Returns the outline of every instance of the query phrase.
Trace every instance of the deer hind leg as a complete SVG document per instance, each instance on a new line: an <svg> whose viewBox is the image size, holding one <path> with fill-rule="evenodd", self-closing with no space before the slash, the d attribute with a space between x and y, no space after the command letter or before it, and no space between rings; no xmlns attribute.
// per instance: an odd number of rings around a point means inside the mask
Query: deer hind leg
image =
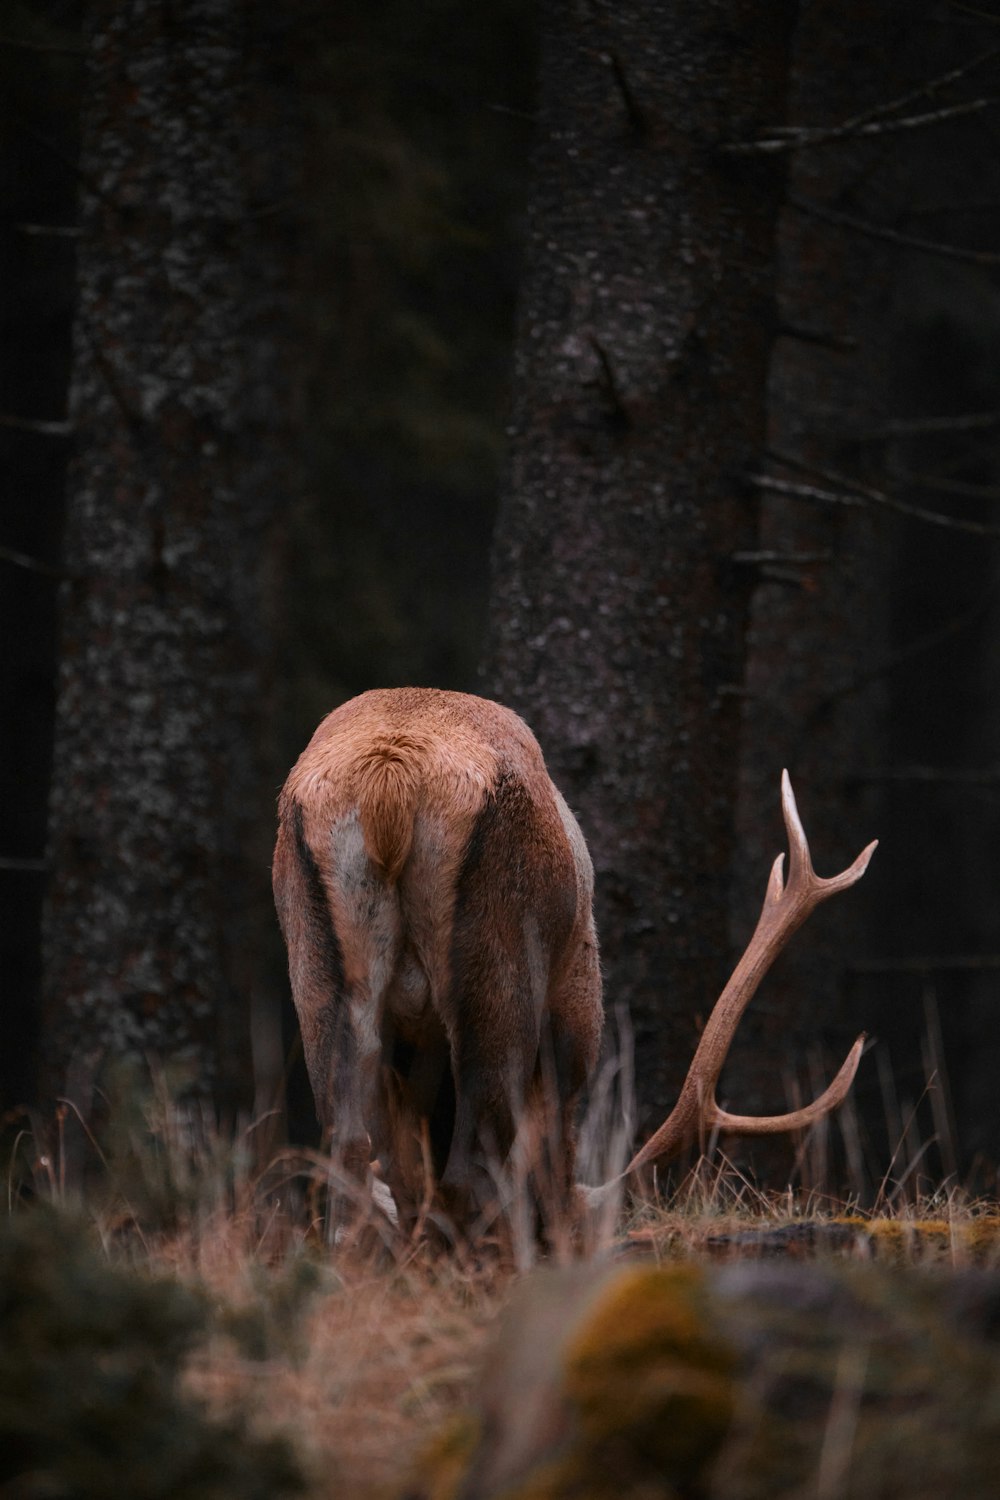
<svg viewBox="0 0 1000 1500"><path fill-rule="evenodd" d="M455 1129L441 1188L457 1219L467 1222L469 1209L483 1211L497 1196L498 1180L517 1137L519 1150L532 1129L540 1031L549 998L551 954L563 950L571 932L576 907L576 883L569 850L553 844L552 829L539 825L539 812L527 788L513 774L503 772L473 826L456 883L450 962L450 988L443 1012L451 1043L456 1100Z"/></svg>
<svg viewBox="0 0 1000 1500"><path fill-rule="evenodd" d="M303 1035L321 1122L330 1135L331 1166L343 1185L335 1210L342 1217L351 1217L351 1198L360 1206L370 1199L372 1158L385 1141L390 1122L384 1064L383 1024L386 994L401 947L401 922L397 892L383 879L367 853L357 814L352 812L335 821L330 829L324 862L327 872L323 888L328 909L330 938L338 955L327 1001L312 1028L312 1046L303 1022Z"/></svg>
<svg viewBox="0 0 1000 1500"><path fill-rule="evenodd" d="M491 1219L501 1198L502 1176L529 1102L532 1076L537 1055L537 1029L512 1024L511 1017L525 1014L515 986L511 986L506 997L510 1002L505 1015L498 1010L492 1025L480 1026L456 1039L451 1061L455 1093L455 1118L450 1148L440 1186L445 1211L458 1225L468 1225L479 1214Z"/></svg>
<svg viewBox="0 0 1000 1500"><path fill-rule="evenodd" d="M357 998L350 995L346 975L345 936L332 908L331 893L306 832L306 815L301 805L292 802L280 824L274 860L273 881L276 906L288 950L289 973L316 1110L326 1140L335 1140L336 1218L345 1219L350 1205L363 1197L367 1181L371 1116L376 1108L370 1067L362 1067L369 1039L355 1024L359 1014Z"/></svg>
<svg viewBox="0 0 1000 1500"><path fill-rule="evenodd" d="M579 1103L587 1081L593 1074L599 1053L603 1022L602 989L598 950L589 911L575 934L567 962L551 985L540 1054L540 1074L551 1201L562 1211L572 1211L575 1203L576 1153Z"/></svg>
<svg viewBox="0 0 1000 1500"><path fill-rule="evenodd" d="M396 1204L401 1228L408 1234L415 1229L433 1203L435 1185L444 1169L454 1124L454 1096L448 1042L442 1026L430 1024L423 1027L417 1044L395 1035L388 1050L392 1063L384 1067L386 1108L384 1136L377 1148L381 1171Z"/></svg>

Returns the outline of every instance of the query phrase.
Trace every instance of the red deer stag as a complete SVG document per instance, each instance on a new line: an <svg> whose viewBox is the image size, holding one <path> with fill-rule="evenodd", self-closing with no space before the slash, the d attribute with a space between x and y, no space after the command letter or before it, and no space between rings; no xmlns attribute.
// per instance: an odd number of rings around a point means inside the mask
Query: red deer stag
<svg viewBox="0 0 1000 1500"><path fill-rule="evenodd" d="M597 1059L603 1018L590 856L576 820L547 774L538 742L517 714L487 699L429 688L369 691L338 708L322 722L282 789L273 873L275 901L288 952L291 985L317 1110L345 1173L363 1186L376 1156L404 1224L414 1222L427 1177L420 1142L429 1136L433 1168L448 1212L460 1228L496 1193L489 1164L505 1161L523 1119L547 1129L560 1180L570 1187L574 1165L574 1117L580 1092ZM762 915L750 944L709 1018L675 1109L621 1175L673 1155L711 1128L745 1134L800 1130L839 1106L851 1086L865 1039L859 1038L830 1087L808 1107L770 1118L730 1115L715 1103L716 1084L739 1019L776 954L818 903L861 878L875 845L871 844L845 872L828 880L816 878L787 775L783 776L783 806L792 859L786 885L780 855L772 870Z"/></svg>

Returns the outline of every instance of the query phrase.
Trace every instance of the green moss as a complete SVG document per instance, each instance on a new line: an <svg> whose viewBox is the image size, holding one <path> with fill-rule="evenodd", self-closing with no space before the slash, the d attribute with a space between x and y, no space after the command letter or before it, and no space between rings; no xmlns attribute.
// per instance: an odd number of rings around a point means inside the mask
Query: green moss
<svg viewBox="0 0 1000 1500"><path fill-rule="evenodd" d="M875 1249L872 1264L761 1262L723 1268L629 1266L587 1279L564 1277L516 1306L503 1336L517 1345L539 1337L539 1308L549 1309L547 1383L529 1396L552 1409L548 1440L523 1450L523 1467L501 1461L516 1439L530 1391L522 1380L495 1381L481 1433L464 1453L453 1447L447 1487L406 1492L436 1500L621 1500L796 1500L815 1491L821 1475L829 1493L857 1500L939 1500L947 1494L993 1495L1000 1470L1000 1348L996 1341L1000 1278L965 1266L956 1275L946 1257L978 1228L989 1246L999 1225L990 1224L984 1219L859 1222ZM927 1264L896 1265L915 1256Z"/></svg>
<svg viewBox="0 0 1000 1500"><path fill-rule="evenodd" d="M406 1497L417 1497L421 1500L454 1500L471 1458L481 1437L480 1423L470 1415L466 1414L450 1420L423 1450L417 1461L412 1478L405 1491Z"/></svg>
<svg viewBox="0 0 1000 1500"><path fill-rule="evenodd" d="M968 1251L973 1259L995 1266L1000 1263L1000 1213L974 1215L967 1220L959 1221L958 1228L959 1244Z"/></svg>
<svg viewBox="0 0 1000 1500"><path fill-rule="evenodd" d="M702 1275L692 1267L658 1268L635 1267L616 1276L567 1350L565 1364L565 1391L579 1414L583 1443L592 1462L618 1461L615 1455L624 1440L634 1460L666 1476L688 1491L718 1448L732 1418L734 1358L709 1322Z"/></svg>
<svg viewBox="0 0 1000 1500"><path fill-rule="evenodd" d="M829 1222L856 1229L861 1240L869 1245L874 1255L893 1264L948 1262L965 1259L976 1262L997 1263L1000 1259L1000 1214L987 1213L949 1219L915 1219L885 1218L865 1219L859 1216L838 1216Z"/></svg>

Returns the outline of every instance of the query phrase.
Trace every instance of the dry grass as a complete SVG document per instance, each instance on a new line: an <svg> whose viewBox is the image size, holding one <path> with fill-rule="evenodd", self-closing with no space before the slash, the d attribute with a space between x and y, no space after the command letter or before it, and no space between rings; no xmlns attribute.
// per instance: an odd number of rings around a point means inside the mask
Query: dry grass
<svg viewBox="0 0 1000 1500"><path fill-rule="evenodd" d="M335 1269L328 1266L284 1349L277 1340L265 1359L249 1359L230 1339L215 1337L191 1372L196 1388L220 1410L234 1405L251 1412L262 1430L289 1433L305 1463L314 1495L373 1497L398 1493L416 1452L468 1396L485 1338L502 1301L506 1278L449 1265L414 1262L403 1268L339 1259ZM211 1252L212 1270L199 1273L234 1308L260 1297L260 1276L236 1256L223 1268L215 1246Z"/></svg>
<svg viewBox="0 0 1000 1500"><path fill-rule="evenodd" d="M153 1277L167 1277L206 1294L215 1313L208 1336L190 1361L190 1386L218 1415L241 1410L257 1433L289 1436L306 1469L311 1497L348 1496L360 1500L400 1494L417 1452L467 1399L488 1336L516 1271L512 1260L493 1250L447 1254L406 1246L329 1247L324 1222L326 1164L312 1152L282 1152L262 1169L254 1167L253 1129L225 1141L206 1116L177 1110L163 1094L147 1098L144 1122L118 1120L114 1149L92 1147L98 1168L83 1193L73 1190L57 1148L46 1153L23 1131L8 1169L8 1202L14 1212L41 1198L87 1218L109 1262Z"/></svg>
<svg viewBox="0 0 1000 1500"><path fill-rule="evenodd" d="M179 1111L161 1089L118 1116L108 1142L91 1148L95 1168L82 1204L110 1261L166 1276L207 1292L217 1316L190 1369L190 1382L215 1410L243 1409L261 1431L287 1434L304 1461L312 1496L388 1497L402 1495L415 1455L468 1400L492 1328L513 1283L526 1266L523 1240L514 1258L495 1252L432 1254L425 1249L378 1244L367 1254L327 1245L324 1230L324 1163L308 1153L283 1153L261 1168L255 1154L263 1132L251 1128L224 1139L207 1116ZM835 1203L816 1190L767 1194L751 1183L717 1150L694 1167L665 1201L630 1207L588 1253L640 1252L670 1260L718 1255L839 1253L858 1258L1000 1265L1000 1216L995 1205L969 1200L956 1188L908 1201L883 1190L876 1215L860 1213L856 1202ZM48 1157L23 1133L10 1159L7 1196L13 1208L33 1196L72 1204L74 1197L57 1154Z"/></svg>

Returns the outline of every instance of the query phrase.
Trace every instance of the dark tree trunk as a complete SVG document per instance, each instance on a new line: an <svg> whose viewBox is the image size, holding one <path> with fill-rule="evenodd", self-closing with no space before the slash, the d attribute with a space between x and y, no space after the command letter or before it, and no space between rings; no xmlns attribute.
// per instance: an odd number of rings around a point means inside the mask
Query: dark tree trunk
<svg viewBox="0 0 1000 1500"><path fill-rule="evenodd" d="M856 497L847 506L769 493L763 510L761 545L784 560L766 567L754 598L740 817L741 860L733 938L743 941L759 904L763 874L782 837L775 795L777 768L790 766L820 871L838 868L873 834L883 842L863 885L819 914L795 943L744 1022L726 1081L741 1109L781 1108L796 1064L811 1050L826 1071L862 1026L877 1035L878 1051L863 1062L853 1097L863 1127L847 1164L852 1191L878 1187L893 1152L898 1176L908 1177L912 1150L923 1153L910 1187L969 1163L970 1149L1000 1150L992 1026L983 1021L994 1005L997 922L989 863L997 827L995 791L962 779L990 762L997 736L996 695L990 684L996 539L937 526L863 501L866 485L917 507L987 522L995 516L996 428L941 428L941 419L996 408L996 299L982 268L946 254L922 253L876 233L953 243L975 254L995 246L995 143L974 101L996 91L991 27L941 13L934 5L833 3L805 7L796 40L791 120L818 128L867 117L878 128L795 154L780 238L780 304L785 328L773 369L770 473L791 484ZM739 1149L762 1170L776 1149L757 1142ZM957 1138L948 1107L948 1071L960 1119ZM920 87L952 70L957 76L946 89ZM916 764L932 771L926 781L897 773ZM904 1142L904 1119L923 1097L922 1107ZM906 471L924 480L908 492ZM962 494L966 477L983 488ZM936 1133L941 1152L925 1149Z"/></svg>
<svg viewBox="0 0 1000 1500"><path fill-rule="evenodd" d="M540 115L516 361L511 467L497 538L488 689L524 713L542 741L553 776L580 817L594 857L607 1003L631 1005L641 1109L647 1119L669 1107L724 969L748 572L733 556L756 541L757 502L748 481L764 438L766 371L773 330L773 234L782 174L769 159L740 156L724 149L783 119L790 7L636 3L579 7L557 0L543 7Z"/></svg>
<svg viewBox="0 0 1000 1500"><path fill-rule="evenodd" d="M57 583L68 448L65 417L74 290L77 134L80 103L79 19L75 5L59 6L37 0L4 21L0 61L0 504L0 838L0 993L2 1000L0 1060L0 1112L34 1102L38 1081L40 933L49 768L52 738Z"/></svg>
<svg viewBox="0 0 1000 1500"><path fill-rule="evenodd" d="M733 940L741 946L756 921L770 863L785 843L777 787L782 766L791 773L819 874L843 868L870 838L884 832L865 772L884 758L885 681L877 666L886 657L886 525L873 510L806 499L807 490L837 491L828 473L852 474L859 484L881 480L884 446L871 438L885 420L890 247L843 233L798 205L814 204L880 218L879 199L900 189L890 142L855 136L793 155L779 239L779 290L782 330L771 369L769 455L760 470L804 491L795 496L764 490L758 568L751 615L751 641L744 720ZM733 1108L762 1113L792 1106L796 1085L808 1092L862 1027L851 1004L850 967L864 958L887 856L883 847L861 887L823 908L795 940L745 1018L724 1081ZM833 127L898 93L902 6L885 6L877 17L859 0L855 5L824 3L804 8L797 31L789 114L793 127ZM787 1140L739 1143L740 1161L787 1176L791 1150ZM858 1087L863 1091L875 1073L867 1061ZM781 464L787 455L814 469Z"/></svg>
<svg viewBox="0 0 1000 1500"><path fill-rule="evenodd" d="M88 63L82 142L82 224L71 411L76 431L67 513L62 639L49 853L52 872L44 925L44 996L49 1094L68 1091L85 1113L96 1071L109 1056L157 1057L174 1069L178 1085L230 1102L246 1096L251 978L256 934L266 905L267 835L255 847L254 820L271 798L260 774L268 624L268 529L285 481L277 455L290 384L280 361L279 243L273 210L289 188L280 72L269 73L277 41L254 31L258 12L229 0L159 0L150 4L94 0L87 17Z"/></svg>

